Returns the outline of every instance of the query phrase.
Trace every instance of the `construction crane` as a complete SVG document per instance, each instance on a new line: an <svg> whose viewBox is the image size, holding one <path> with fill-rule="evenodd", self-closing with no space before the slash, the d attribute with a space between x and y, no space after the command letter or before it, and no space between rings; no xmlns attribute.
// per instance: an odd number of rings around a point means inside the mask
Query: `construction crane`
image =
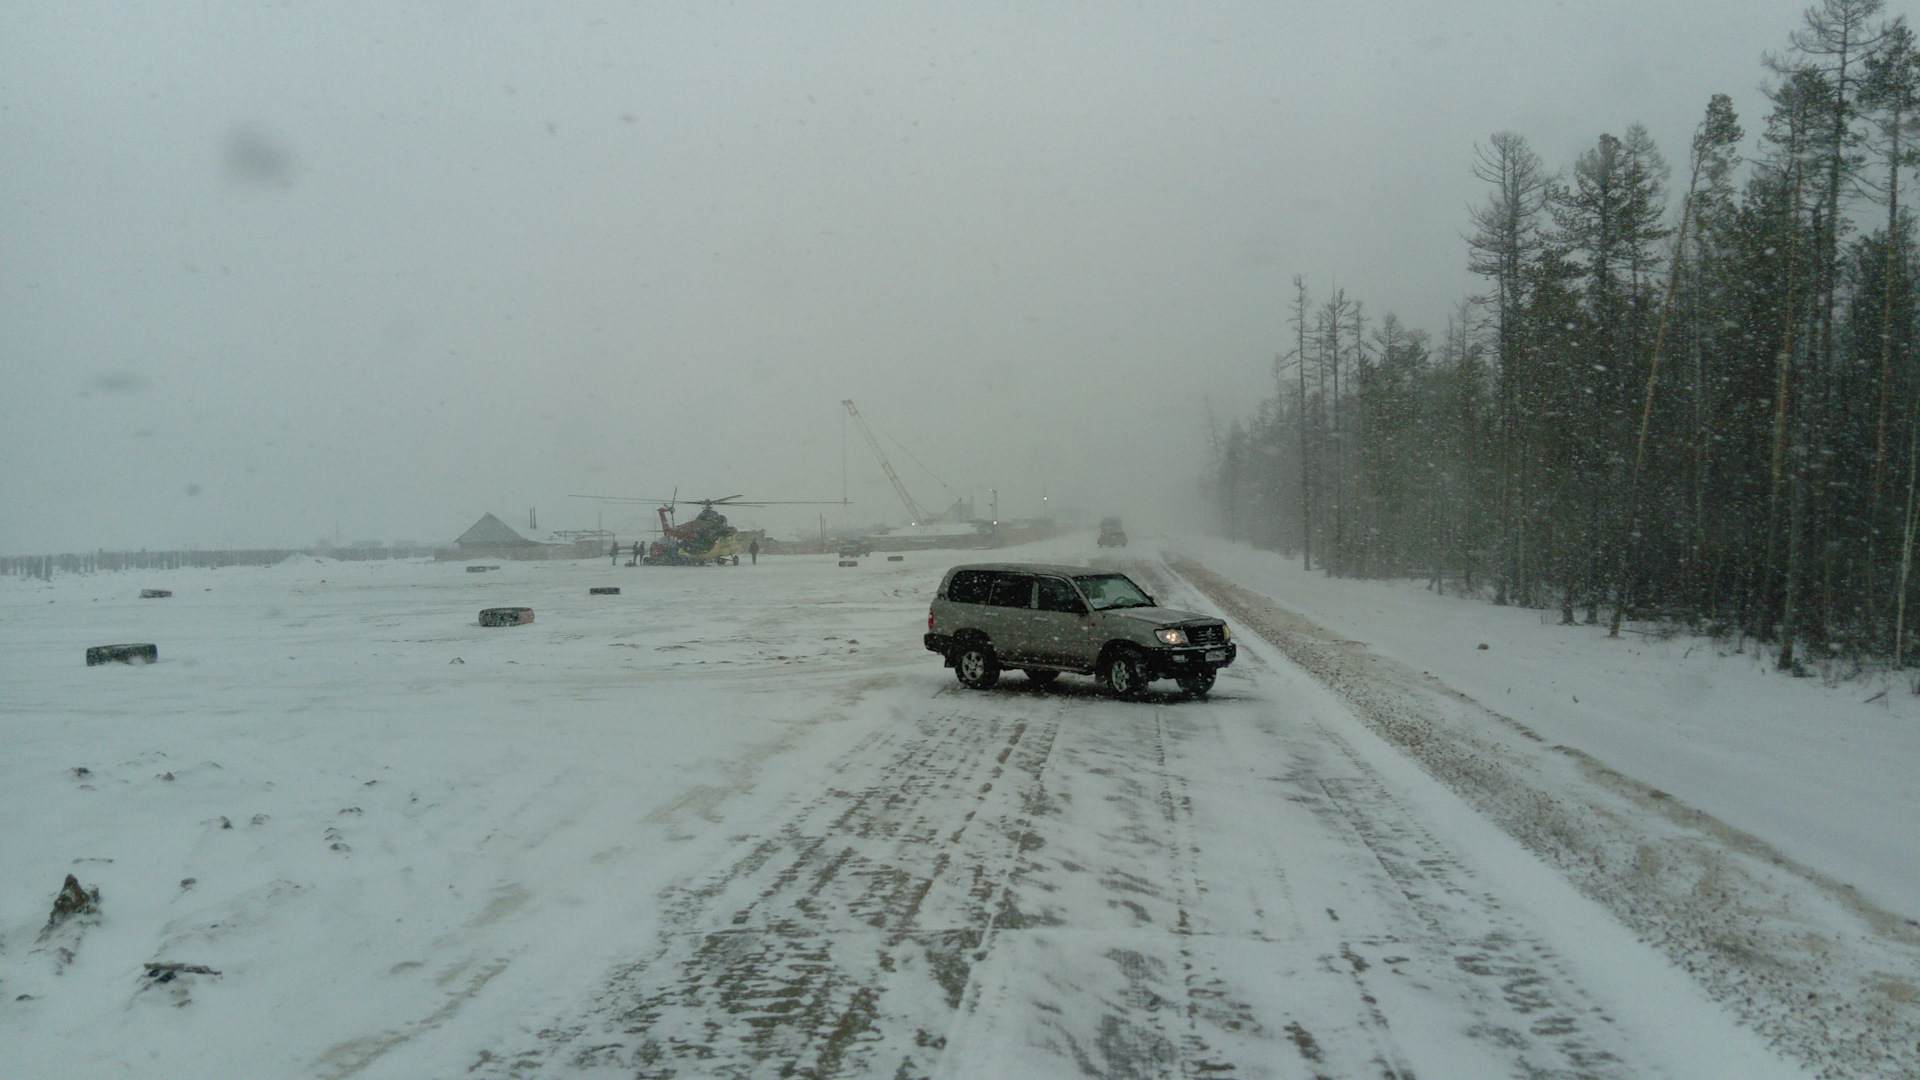
<svg viewBox="0 0 1920 1080"><path fill-rule="evenodd" d="M842 403L873 451L894 490L908 511L911 524L918 525L930 522L934 517L910 495L885 454L880 444L851 399L845 399Z"/></svg>

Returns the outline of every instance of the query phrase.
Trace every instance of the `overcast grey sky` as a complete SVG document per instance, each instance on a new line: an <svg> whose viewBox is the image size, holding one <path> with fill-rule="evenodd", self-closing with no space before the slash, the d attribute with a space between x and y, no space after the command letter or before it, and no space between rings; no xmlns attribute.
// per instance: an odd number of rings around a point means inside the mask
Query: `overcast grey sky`
<svg viewBox="0 0 1920 1080"><path fill-rule="evenodd" d="M1761 53L1783 48L1806 0L1543 2L864 4L12 2L0 49L0 552L310 543L319 536L448 542L486 509L521 527L535 505L545 528L594 525L598 509L568 493L838 498L846 396L950 485L1014 517L1064 505L1147 518L1188 513L1205 450L1204 406L1243 415L1269 387L1294 273L1433 331L1475 282L1465 271L1465 206L1483 196L1468 172L1473 144L1504 128L1522 133L1558 169L1598 137L1643 120L1675 167L1711 93L1732 93L1750 134L1761 126ZM863 443L848 441L854 522L904 518ZM945 504L942 488L895 449L894 460L921 502ZM791 530L812 510L738 512L735 524ZM618 510L607 523L631 530L645 510Z"/></svg>

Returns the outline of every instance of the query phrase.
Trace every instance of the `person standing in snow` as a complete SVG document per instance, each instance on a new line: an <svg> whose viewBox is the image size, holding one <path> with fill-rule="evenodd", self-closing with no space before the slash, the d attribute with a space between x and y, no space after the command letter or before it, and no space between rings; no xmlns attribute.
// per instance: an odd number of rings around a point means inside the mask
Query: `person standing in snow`
<svg viewBox="0 0 1920 1080"><path fill-rule="evenodd" d="M759 551L759 545L757 539L750 541L749 550L752 565L757 565L757 558Z"/></svg>

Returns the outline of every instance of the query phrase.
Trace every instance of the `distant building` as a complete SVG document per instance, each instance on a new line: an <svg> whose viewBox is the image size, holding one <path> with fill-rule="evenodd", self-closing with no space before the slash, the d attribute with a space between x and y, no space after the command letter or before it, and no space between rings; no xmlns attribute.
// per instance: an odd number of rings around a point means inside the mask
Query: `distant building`
<svg viewBox="0 0 1920 1080"><path fill-rule="evenodd" d="M452 548L436 550L435 557L441 559L499 558L526 560L588 558L605 559L613 534L592 530L553 533L563 542L536 541L523 537L491 513L486 513L453 543Z"/></svg>
<svg viewBox="0 0 1920 1080"><path fill-rule="evenodd" d="M459 557L544 558L546 545L524 538L491 513L486 513L454 542Z"/></svg>

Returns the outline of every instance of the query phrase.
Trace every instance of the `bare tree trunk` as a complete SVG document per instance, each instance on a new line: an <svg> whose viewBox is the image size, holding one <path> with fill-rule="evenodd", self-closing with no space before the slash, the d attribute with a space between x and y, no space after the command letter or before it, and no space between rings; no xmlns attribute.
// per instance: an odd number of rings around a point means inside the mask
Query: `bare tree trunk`
<svg viewBox="0 0 1920 1080"><path fill-rule="evenodd" d="M1786 312L1782 344L1778 356L1773 431L1766 557L1763 573L1767 586L1759 606L1764 621L1773 611L1772 583L1776 574L1782 489L1784 481L1792 358L1799 315L1797 284L1799 258L1798 243L1791 243L1788 252L1788 276L1785 303ZM1791 235L1797 240L1800 184L1800 168L1796 163L1789 210Z"/></svg>
<svg viewBox="0 0 1920 1080"><path fill-rule="evenodd" d="M1297 333L1296 362L1298 366L1299 404L1298 422L1300 429L1301 451L1301 521L1303 570L1311 571L1312 511L1310 469L1310 444L1307 417L1306 357L1306 337L1307 293L1304 279L1296 274L1294 281L1296 296L1294 309Z"/></svg>
<svg viewBox="0 0 1920 1080"><path fill-rule="evenodd" d="M1791 507L1789 517L1789 539L1788 564L1783 594L1778 668L1798 674L1802 671L1794 656L1798 616L1798 591L1803 572L1804 524L1805 515L1807 458L1808 448L1804 442L1795 449L1796 462L1791 483Z"/></svg>
<svg viewBox="0 0 1920 1080"><path fill-rule="evenodd" d="M1699 311L1701 286L1698 270L1702 263L1696 258L1695 302L1692 308L1693 327L1692 338L1694 417L1694 483L1689 562L1690 590L1696 610L1710 613L1715 599L1714 592L1706 586L1704 577L1706 493L1709 474L1710 433L1706 417L1704 359L1700 339Z"/></svg>
<svg viewBox="0 0 1920 1080"><path fill-rule="evenodd" d="M1333 528L1330 564L1336 574L1344 575L1346 566L1343 531L1346 463L1342 439L1340 379L1341 369L1341 325L1339 304L1345 297L1336 288L1333 306L1330 310L1327 327L1330 334L1332 371L1331 424L1330 434L1334 477L1333 504Z"/></svg>
<svg viewBox="0 0 1920 1080"><path fill-rule="evenodd" d="M1787 439L1788 396L1791 391L1791 363L1797 303L1793 303L1793 293L1789 287L1789 326L1778 358L1770 483L1766 570L1770 579L1777 563L1782 488L1785 481L1785 462ZM1772 599L1770 595L1763 600L1767 610L1772 609Z"/></svg>
<svg viewBox="0 0 1920 1080"><path fill-rule="evenodd" d="M1885 624L1879 622L1881 612L1875 580L1878 568L1878 540L1883 514L1883 495L1887 458L1888 426L1892 389L1893 315L1898 223L1898 173L1900 158L1901 113L1896 107L1889 128L1893 142L1889 156L1888 201L1889 211L1882 287L1883 291L1882 323L1880 329L1880 391L1877 411L1875 452L1864 570L1869 617L1876 630Z"/></svg>
<svg viewBox="0 0 1920 1080"><path fill-rule="evenodd" d="M1902 551L1895 606L1896 616L1894 643L1894 660L1896 667L1903 663L1905 655L1904 627L1906 602L1914 546L1916 503L1916 480L1920 478L1920 400L1916 400L1912 419L1910 423L1909 476L1904 519Z"/></svg>
<svg viewBox="0 0 1920 1080"><path fill-rule="evenodd" d="M1658 319L1637 437L1635 460L1629 482L1629 505L1615 586L1616 603L1609 631L1610 638L1618 636L1624 612L1629 603L1632 555L1637 552L1641 526L1641 492L1651 416L1661 364L1664 340L1679 272L1700 169L1697 161L1693 169L1673 249L1667 282Z"/></svg>

